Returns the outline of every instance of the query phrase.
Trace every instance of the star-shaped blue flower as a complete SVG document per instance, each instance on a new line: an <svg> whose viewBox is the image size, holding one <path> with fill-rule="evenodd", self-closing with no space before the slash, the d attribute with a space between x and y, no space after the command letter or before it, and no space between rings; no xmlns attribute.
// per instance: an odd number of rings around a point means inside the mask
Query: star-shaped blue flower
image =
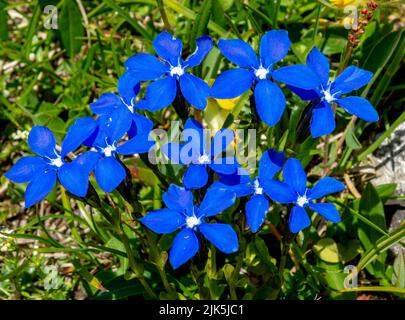
<svg viewBox="0 0 405 320"><path fill-rule="evenodd" d="M146 109L146 104L145 100L135 101L140 89L139 82L137 82L126 72L119 78L118 87L119 96L110 92L102 94L98 100L90 104L90 109L96 114L101 116L98 121L100 125L107 125L111 122L117 123L124 132L127 132L129 137L131 138L138 134L148 132L153 129L153 122L149 119L135 112L138 109Z"/></svg>
<svg viewBox="0 0 405 320"><path fill-rule="evenodd" d="M68 191L77 196L82 197L86 195L88 187L88 176L90 172L86 167L81 164L85 161L86 155L79 156L72 161L66 161L66 155L80 146L80 137L90 132L95 128L88 124L84 131L75 133L68 133L62 143L61 152L56 150L56 143L54 135L47 127L41 126L34 126L30 132L28 138L28 143L32 151L39 156L27 156L19 159L15 165L4 175L9 179L17 183L24 183L29 182L25 194L25 208L30 207L44 198L52 191L57 179Z"/></svg>
<svg viewBox="0 0 405 320"><path fill-rule="evenodd" d="M264 34L260 43L260 59L256 54L251 46L245 42L238 39L227 40L219 39L218 46L224 56L229 60L241 68L228 70L219 75L212 86L211 93L214 98L223 99L228 99L238 97L253 86L257 113L263 122L270 126L276 125L280 119L284 111L286 104L285 96L279 86L270 80L272 78L278 81L288 78L297 87L305 89L313 89L317 84L304 72L308 67L301 65L283 67L274 71L274 64L283 59L287 54L290 46L290 42L287 31L283 30L273 30Z"/></svg>
<svg viewBox="0 0 405 320"><path fill-rule="evenodd" d="M344 189L344 184L337 180L330 177L325 177L321 179L311 188L307 188L307 180L305 172L300 162L297 159L291 158L286 161L283 171L283 182L276 180L267 180L262 183L264 189L271 199L282 204L292 204L294 205L290 213L289 220L289 227L292 232L296 233L309 226L311 222L305 208L308 208L319 213L321 215L332 222L337 223L340 221L340 215L335 205L330 203L315 203L316 200L329 194L339 192Z"/></svg>
<svg viewBox="0 0 405 320"><path fill-rule="evenodd" d="M179 89L187 101L193 106L199 109L205 109L207 102L207 97L210 96L210 87L201 79L191 74L187 73L187 70L200 64L213 46L210 36L203 36L197 39L197 50L184 61L181 56L183 46L181 41L170 34L166 32L162 32L153 40L153 45L156 52L163 62L158 59L153 55L145 53L139 53L129 58L125 63L127 70L127 76L135 79L134 82L139 81L154 81L147 87L145 95L146 108L151 111L156 111L166 107L173 102Z"/></svg>
<svg viewBox="0 0 405 320"><path fill-rule="evenodd" d="M372 73L354 66L348 66L333 82L329 78L330 66L327 58L315 47L309 53L305 64L311 69L307 71L309 76L319 83L313 90L303 90L295 87L293 82L288 79L282 79L290 88L294 92L303 100L312 100L317 102L312 110L312 115L310 127L311 135L315 138L329 134L335 129L335 121L331 103L335 102L349 113L356 116L365 121L372 122L378 121L379 117L376 111L369 101L361 97L354 96L342 97L342 96L360 88L369 83L373 75Z"/></svg>
<svg viewBox="0 0 405 320"><path fill-rule="evenodd" d="M196 189L204 187L208 181L208 174L207 167L217 173L224 174L232 174L236 172L238 165L235 157L227 157L223 158L219 156L228 146L234 139L234 132L229 129L223 129L217 132L212 139L207 138L201 123L189 117L184 126L183 138L187 135L186 142L181 144L173 142L163 146L162 151L168 156L172 163L185 165L189 165L183 177L183 184L188 189Z"/></svg>
<svg viewBox="0 0 405 320"><path fill-rule="evenodd" d="M145 153L149 151L154 146L154 141L149 138L149 131L142 131L120 145L120 143L126 132L126 128L122 126L121 118L111 118L107 119L103 118L109 116L103 116L95 120L91 119L95 124L93 132L88 132L87 136L82 139L84 145L93 148L88 152L85 166L91 171L94 169L96 180L101 189L107 192L113 191L122 182L126 175L125 169L120 162L119 155L129 155Z"/></svg>
<svg viewBox="0 0 405 320"><path fill-rule="evenodd" d="M230 225L221 223L207 223L204 219L219 214L234 204L236 198L235 194L231 191L223 189L208 189L205 196L199 206L195 205L192 192L183 188L172 184L167 191L163 195L163 200L167 207L162 209L156 210L149 213L139 220L148 228L159 234L166 234L174 232L179 229L182 229L175 237L169 255L169 260L174 269L176 269L192 258L198 252L199 246L199 242L197 234L201 234L212 243L221 251L227 254L233 253L238 250L238 241L237 234Z"/></svg>
<svg viewBox="0 0 405 320"><path fill-rule="evenodd" d="M284 153L270 149L263 153L259 163L258 176L251 178L245 169L239 168L237 173L230 175L220 175L220 179L215 182L214 183L211 188L221 188L234 191L237 196L240 197L250 196L248 201L246 202L245 209L247 224L253 233L256 233L262 225L264 221L269 208L269 202L266 196L263 184L265 181L273 179L274 175L281 170L284 163Z"/></svg>

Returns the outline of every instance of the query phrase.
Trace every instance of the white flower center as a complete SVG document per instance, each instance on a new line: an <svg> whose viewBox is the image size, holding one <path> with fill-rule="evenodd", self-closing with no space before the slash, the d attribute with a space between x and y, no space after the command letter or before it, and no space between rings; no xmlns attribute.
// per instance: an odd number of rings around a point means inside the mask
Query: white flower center
<svg viewBox="0 0 405 320"><path fill-rule="evenodd" d="M186 223L187 227L191 229L200 224L201 222L199 218L198 218L194 215L186 218Z"/></svg>
<svg viewBox="0 0 405 320"><path fill-rule="evenodd" d="M260 187L259 182L257 179L255 180L254 181L254 190L255 194L262 195L263 193L263 188Z"/></svg>
<svg viewBox="0 0 405 320"><path fill-rule="evenodd" d="M209 155L204 154L202 155L198 158L198 163L201 164L206 164L210 162L210 160L208 156Z"/></svg>
<svg viewBox="0 0 405 320"><path fill-rule="evenodd" d="M266 79L267 76L269 72L267 69L261 66L259 68L254 71L255 76L261 80Z"/></svg>
<svg viewBox="0 0 405 320"><path fill-rule="evenodd" d="M57 158L51 160L51 164L59 168L60 167L63 165L63 161L62 161L61 157L57 157Z"/></svg>
<svg viewBox="0 0 405 320"><path fill-rule="evenodd" d="M114 145L109 145L102 150L103 152L106 157L111 157L113 152L117 149L116 148Z"/></svg>
<svg viewBox="0 0 405 320"><path fill-rule="evenodd" d="M298 206L302 207L306 204L310 202L309 201L307 197L306 196L306 195L302 196L298 196L298 197L296 202Z"/></svg>
<svg viewBox="0 0 405 320"><path fill-rule="evenodd" d="M326 90L322 91L322 92L324 96L324 99L329 103L333 102L335 100L334 95L331 94L329 90Z"/></svg>
<svg viewBox="0 0 405 320"><path fill-rule="evenodd" d="M170 75L172 76L176 75L177 76L182 76L184 73L184 69L179 65L175 67L171 67L170 71Z"/></svg>

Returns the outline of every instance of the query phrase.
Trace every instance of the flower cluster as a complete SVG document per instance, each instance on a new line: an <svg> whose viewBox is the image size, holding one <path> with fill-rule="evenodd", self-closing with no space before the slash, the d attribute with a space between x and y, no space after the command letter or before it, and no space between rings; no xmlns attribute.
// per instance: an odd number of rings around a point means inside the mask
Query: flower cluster
<svg viewBox="0 0 405 320"><path fill-rule="evenodd" d="M335 127L333 104L337 104L350 113L366 121L378 121L378 115L368 101L360 97L345 95L365 85L371 80L372 73L351 65L333 80L329 78L329 62L315 46L309 54L305 65L276 66L288 53L291 44L286 30L272 30L262 36L258 56L249 44L241 40L219 40L218 47L224 56L239 67L220 73L211 87L203 80L190 73L191 69L201 64L214 45L209 35L197 39L195 52L184 60L182 56L183 42L166 32L159 34L152 43L159 58L147 53L136 54L125 62L126 71L118 80L117 93L103 93L97 101L90 104L90 109L97 117L79 118L69 129L59 148L51 131L47 127L34 126L29 134L28 145L37 156L24 156L4 175L16 183L29 183L25 195L25 204L27 208L42 200L53 188L57 180L72 194L78 197L86 197L89 185L89 175L93 173L100 188L105 192L111 192L119 186L128 174L121 160L122 156L146 153L155 145L150 136L154 123L144 115L144 111L155 112L175 103L179 99L200 110L206 109L207 98L234 99L251 88L254 95L252 109L267 126L275 126L280 120L287 104L282 87L286 86L303 100L313 100L311 131L313 138L331 133ZM223 152L235 138L232 129L221 129L212 137L205 137L202 123L191 117L184 122L184 129L193 131L194 139L180 143L170 143L162 146L162 151L173 162L186 166L182 186L171 184L162 197L167 208L152 211L139 220L156 233L165 234L181 229L174 239L170 253L170 262L175 269L192 258L199 249L199 235L203 236L225 254L238 251L238 237L231 225L210 222L210 218L221 213L235 204L237 198L246 197L245 208L247 225L253 233L259 231L269 210L270 200L292 206L289 218L289 229L295 233L311 225L307 209L313 210L332 222L339 222L340 215L332 203L314 203L321 197L344 190L344 184L328 176L318 181L312 188L308 187L306 175L300 162L293 158L286 159L285 153L269 149L264 152L260 160L257 176L251 177L233 157L224 157ZM197 195L206 194L200 201L194 199L193 191L200 188ZM282 181L276 179L282 171ZM78 155L75 150L85 150ZM140 94L147 85L142 98ZM213 182L214 172L218 178Z"/></svg>

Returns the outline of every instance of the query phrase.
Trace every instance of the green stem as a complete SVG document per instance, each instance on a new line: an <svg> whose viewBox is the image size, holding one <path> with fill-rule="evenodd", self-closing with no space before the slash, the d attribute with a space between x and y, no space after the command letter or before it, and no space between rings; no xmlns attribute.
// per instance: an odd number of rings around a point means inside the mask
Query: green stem
<svg viewBox="0 0 405 320"><path fill-rule="evenodd" d="M280 8L281 0L277 0L275 7L275 9L273 17L273 21L272 25L273 29L277 29L278 24L277 24L279 8Z"/></svg>
<svg viewBox="0 0 405 320"><path fill-rule="evenodd" d="M283 286L284 282L284 269L286 264L288 252L290 247L291 242L293 238L293 234L289 231L283 238L281 242L281 247L282 245L281 251L281 255L279 269L279 273L280 291Z"/></svg>
<svg viewBox="0 0 405 320"><path fill-rule="evenodd" d="M313 37L313 43L315 43L317 33L318 33L320 19L321 13L321 4L318 4L317 9L316 16L316 20L314 32Z"/></svg>
<svg viewBox="0 0 405 320"><path fill-rule="evenodd" d="M172 29L168 20L168 18L165 9L164 10L163 0L156 0L157 2L158 7L165 27L167 31L171 33Z"/></svg>

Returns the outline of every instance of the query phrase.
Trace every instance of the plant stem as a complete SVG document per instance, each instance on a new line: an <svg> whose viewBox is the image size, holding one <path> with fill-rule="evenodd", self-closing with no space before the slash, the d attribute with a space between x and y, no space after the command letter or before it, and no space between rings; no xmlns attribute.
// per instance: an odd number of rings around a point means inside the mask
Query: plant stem
<svg viewBox="0 0 405 320"><path fill-rule="evenodd" d="M162 19L165 27L167 31L171 33L172 29L168 20L166 12L164 8L163 1L161 0L156 0L161 16Z"/></svg>
<svg viewBox="0 0 405 320"><path fill-rule="evenodd" d="M275 7L275 11L274 12L272 25L273 29L276 29L278 25L277 22L278 18L278 14L281 2L281 0L277 0Z"/></svg>
<svg viewBox="0 0 405 320"><path fill-rule="evenodd" d="M281 255L279 269L279 273L280 291L283 286L284 282L284 270L286 263L287 257L292 239L293 239L293 235L291 232L287 231L283 238L283 241L281 241L282 248L281 249Z"/></svg>
<svg viewBox="0 0 405 320"><path fill-rule="evenodd" d="M317 33L318 33L320 17L321 13L321 6L322 8L321 4L318 4L317 8L316 17L316 21L314 30L313 39L313 43L315 43Z"/></svg>

